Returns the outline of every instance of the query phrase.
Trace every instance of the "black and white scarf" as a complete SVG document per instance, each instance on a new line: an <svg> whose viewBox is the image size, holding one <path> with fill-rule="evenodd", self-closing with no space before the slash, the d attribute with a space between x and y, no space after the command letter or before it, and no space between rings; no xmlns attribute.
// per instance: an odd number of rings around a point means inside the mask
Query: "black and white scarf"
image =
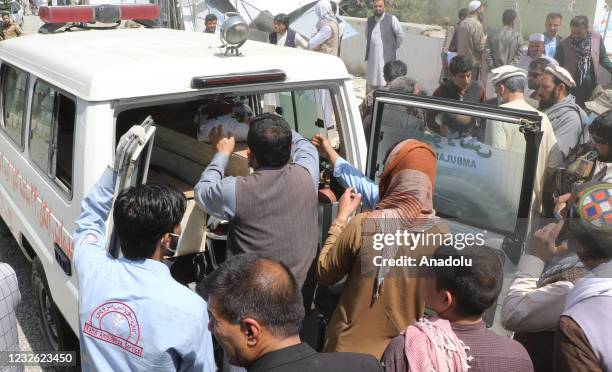
<svg viewBox="0 0 612 372"><path fill-rule="evenodd" d="M581 85L588 75L588 73L593 64L591 51L592 47L592 33L593 32L589 31L584 39L578 42L574 37L570 36L570 41L571 45L575 50L577 58L577 76L578 78L577 85Z"/></svg>

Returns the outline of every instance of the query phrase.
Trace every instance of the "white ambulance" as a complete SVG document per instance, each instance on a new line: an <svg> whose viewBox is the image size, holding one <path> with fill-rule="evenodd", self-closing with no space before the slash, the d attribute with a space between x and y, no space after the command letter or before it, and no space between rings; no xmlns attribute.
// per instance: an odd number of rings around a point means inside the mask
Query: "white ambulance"
<svg viewBox="0 0 612 372"><path fill-rule="evenodd" d="M506 260L506 271L511 272L521 249L519 242L525 235L523 224L512 221L528 217L534 149L529 146L506 162L516 168L495 167L496 156L506 156L475 142L465 143L429 133L428 125L409 126L428 121L432 113L458 113L476 120L500 120L517 128L537 124L539 119L529 113L401 94L381 94L376 101L370 148L376 149L369 155L351 78L341 60L333 56L249 41L227 53L216 35L155 28L89 29L84 25L102 17L106 21L128 17L143 20L156 14L146 5L112 7L57 7L52 11L41 8L45 33L0 42L0 215L33 266L33 283L42 331L51 348L61 350L78 349L77 285L72 259L72 234L82 199L113 160L117 139L131 127L151 116L155 125L147 128L149 141L129 154L131 163L120 187L147 181L172 183L184 191L191 203L186 218L197 213L193 207L193 186L214 154L210 145L197 140L201 118L230 114L236 105L247 105L257 114L276 111L296 130L308 138L319 132L337 136L340 154L374 179L387 148L403 138L419 138L446 152L437 158L440 165L438 188L452 195L437 191L436 202L455 230L488 229L487 244L501 249L503 240L513 260ZM246 145L239 142L227 173L244 175L248 170L244 152ZM501 190L499 209L490 195L499 192L493 179L509 180L519 188ZM485 211L471 211L469 205L485 198L492 211L504 213L489 216ZM334 213L328 206L321 206L321 238ZM231 39L231 29L227 28L227 39ZM499 224L490 218L503 218Z"/></svg>

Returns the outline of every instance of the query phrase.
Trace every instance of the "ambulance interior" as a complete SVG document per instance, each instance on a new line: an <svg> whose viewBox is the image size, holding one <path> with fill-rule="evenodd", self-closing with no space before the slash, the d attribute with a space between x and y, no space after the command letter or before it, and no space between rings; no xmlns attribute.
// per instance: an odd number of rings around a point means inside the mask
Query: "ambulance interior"
<svg viewBox="0 0 612 372"><path fill-rule="evenodd" d="M215 155L215 150L209 142L207 135L211 128L221 125L225 133L232 132L236 138L236 147L226 170L226 175L238 176L250 173L247 156L246 134L248 130L248 121L251 117L267 112L275 113L284 117L292 128L308 139L319 133L329 137L332 143L341 144L338 131L332 128L336 124L337 111L332 104L333 92L319 89L258 94L246 94L232 93L201 96L195 99L147 106L120 111L116 118L116 140L132 126L140 124L147 116L152 115L156 129L152 153L147 176L147 183L172 184L184 193L188 200L188 205L182 225L183 232L177 251L177 256L191 254L207 250L206 234L222 238L224 231L215 218L210 218L195 205L193 189L205 168ZM321 157L320 162L321 178L320 187L326 206L333 208L333 203L341 196L343 189L332 180L330 167L325 158ZM215 250L220 261L224 255L223 249ZM344 150L337 144L337 150L342 154ZM320 222L320 236L324 228Z"/></svg>

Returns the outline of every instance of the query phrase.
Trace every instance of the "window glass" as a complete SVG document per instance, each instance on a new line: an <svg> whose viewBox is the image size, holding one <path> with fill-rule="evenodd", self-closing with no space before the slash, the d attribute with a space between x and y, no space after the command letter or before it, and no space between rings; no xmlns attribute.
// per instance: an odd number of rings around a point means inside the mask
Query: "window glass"
<svg viewBox="0 0 612 372"><path fill-rule="evenodd" d="M29 149L30 157L34 163L38 165L41 169L47 172L49 171L49 158L51 134L54 123L54 109L56 96L57 92L48 85L38 82L35 87L32 100L31 116L30 139Z"/></svg>
<svg viewBox="0 0 612 372"><path fill-rule="evenodd" d="M69 190L72 188L73 172L74 134L76 108L73 100L45 83L37 82L35 86L32 102L31 118L30 141L29 149L30 157L42 170Z"/></svg>
<svg viewBox="0 0 612 372"><path fill-rule="evenodd" d="M508 233L514 231L517 222L526 148L526 141L517 124L488 120L478 117L390 104L378 105L382 112L377 124L380 130L375 138L374 150L376 154L375 173L375 182L379 182L386 154L397 144L405 139L416 139L427 143L436 151L437 161L437 172L434 196L434 206L438 214L487 228Z"/></svg>
<svg viewBox="0 0 612 372"><path fill-rule="evenodd" d="M28 74L24 72L7 65L2 67L2 89L3 119L4 129L11 139L21 147L23 147L23 134L27 92Z"/></svg>
<svg viewBox="0 0 612 372"><path fill-rule="evenodd" d="M317 133L324 132L326 128L334 128L336 123L330 91L326 89L318 89L314 90L300 90L266 94L264 97L264 111L275 111L283 116L290 126L301 134L306 138L311 138Z"/></svg>
<svg viewBox="0 0 612 372"><path fill-rule="evenodd" d="M74 135L75 120L76 108L73 100L59 93L59 102L57 118L57 129L55 133L56 145L55 170L55 175L64 185L68 186L72 185Z"/></svg>

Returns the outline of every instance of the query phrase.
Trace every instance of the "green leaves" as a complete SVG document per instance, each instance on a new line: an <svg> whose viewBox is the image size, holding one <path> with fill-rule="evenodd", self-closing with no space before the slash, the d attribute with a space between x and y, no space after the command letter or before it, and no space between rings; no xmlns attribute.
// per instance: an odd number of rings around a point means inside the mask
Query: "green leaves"
<svg viewBox="0 0 612 372"><path fill-rule="evenodd" d="M464 6L465 1L459 0L450 0L446 1L434 0L425 1L421 0L386 0L385 3L386 12L395 15L401 22L407 22L425 24L443 24L444 18L450 17L452 25L457 22L457 14L460 8ZM372 15L372 0L342 0L340 7L348 16L365 18Z"/></svg>

